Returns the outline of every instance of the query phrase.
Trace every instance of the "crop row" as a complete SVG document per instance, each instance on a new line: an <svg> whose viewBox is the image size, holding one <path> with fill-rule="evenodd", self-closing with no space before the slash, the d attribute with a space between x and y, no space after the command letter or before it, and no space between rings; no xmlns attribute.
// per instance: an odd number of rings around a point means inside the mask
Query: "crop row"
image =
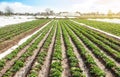
<svg viewBox="0 0 120 77"><path fill-rule="evenodd" d="M105 52L107 52L107 54L109 54L110 56L113 57L116 61L119 61L120 60L120 52L119 52L119 48L116 50L113 49L113 48L111 48L111 47L113 44L111 44L111 46L110 46L104 43L104 42L102 42L103 40L99 40L99 39L95 38L95 36L89 34L91 34L86 32L81 26L77 25L75 26L77 30L79 30L81 33L84 34L88 39L91 40L93 43L95 43L97 46L104 50ZM78 27L80 27L78 28ZM79 29L79 28L81 28ZM90 31L89 32L90 32ZM110 42L109 42L110 43Z"/></svg>
<svg viewBox="0 0 120 77"><path fill-rule="evenodd" d="M44 19L42 20L36 20L23 23L19 24L18 24L7 26L0 28L0 42L2 42L6 40L10 39L17 35L22 34L20 33L26 32L37 27L39 27L43 25L45 23L49 21Z"/></svg>
<svg viewBox="0 0 120 77"><path fill-rule="evenodd" d="M20 51L26 47L28 45L37 37L42 33L47 30L47 27L44 28L38 32L30 38L16 49L14 50L9 54L2 59L0 61L0 70L2 70L6 62L11 60L14 59L19 52ZM50 27L49 25L48 28Z"/></svg>
<svg viewBox="0 0 120 77"><path fill-rule="evenodd" d="M113 61L105 55L104 53L101 52L101 50L95 44L93 44L93 40L91 41L82 34L81 30L79 29L79 26L77 26L75 27L75 25L69 25L69 26L84 43L93 53L99 60L102 61L106 67L107 68L113 71L113 72L116 76L120 76L120 70L119 70L120 68L116 65L114 61ZM79 30L78 29L79 29ZM82 31L83 31L83 30Z"/></svg>
<svg viewBox="0 0 120 77"><path fill-rule="evenodd" d="M44 37L49 30L49 27L47 27L43 33L42 32L41 36L38 37L32 45L28 48L24 54L22 54L20 58L16 61L15 62L13 66L2 76L4 77L8 77L13 76L19 69L20 71L20 67L21 68L25 65L25 61L26 61L28 57L32 56L34 53L33 51L37 49L38 49L38 45L39 43Z"/></svg>
<svg viewBox="0 0 120 77"><path fill-rule="evenodd" d="M69 34L69 35L71 38L73 42L77 48L80 54L83 59L85 64L88 68L89 69L89 73L90 73L92 77L105 77L105 73L100 69L96 63L93 58L85 48L77 38L73 33L71 29L70 31L70 29L67 25L69 24L65 25L67 24L64 25L66 29Z"/></svg>
<svg viewBox="0 0 120 77"><path fill-rule="evenodd" d="M37 77L39 74L40 69L41 71L42 65L43 65L48 52L48 49L51 43L52 38L54 34L56 27L56 25L54 24L49 34L42 47L38 54L34 63L31 69L29 75L28 73L28 77Z"/></svg>
<svg viewBox="0 0 120 77"><path fill-rule="evenodd" d="M119 49L120 44L119 41L111 39L110 38L103 35L98 32L92 30L82 26L80 26L74 23L70 22L68 23L70 23L79 27L80 27L81 30L86 32L95 37L95 38L106 44L115 50L120 52L120 47ZM103 41L101 41L101 40L102 40Z"/></svg>
<svg viewBox="0 0 120 77"><path fill-rule="evenodd" d="M58 28L57 26L57 28L56 37L54 49L52 60L52 64L51 65L49 77L61 77L63 69L62 68L62 63L61 65L62 57L62 53L61 42L60 38L61 40L61 31L59 23L57 23Z"/></svg>
<svg viewBox="0 0 120 77"><path fill-rule="evenodd" d="M54 20L41 30L34 35L12 52L2 59L0 61L0 77L15 77L19 75L25 77L40 77L38 76L45 77L61 77L65 76L76 77L87 77L89 74L89 77L104 77L108 76L108 72L109 73L116 77L120 77L120 69L119 65L120 57L120 51L119 47L120 45L119 41L110 38L104 35L87 28L83 26L81 26L69 20L62 19ZM43 20L43 22L47 22L49 20ZM64 48L62 47L65 46ZM102 65L101 67L99 66Z"/></svg>
<svg viewBox="0 0 120 77"><path fill-rule="evenodd" d="M66 49L66 54L68 58L70 68L71 76L74 77L84 77L83 72L79 66L77 57L76 56L74 53L73 48L70 42L68 33L67 32L65 29L64 24L63 26L63 22L62 24L61 22L62 28L63 37Z"/></svg>
<svg viewBox="0 0 120 77"><path fill-rule="evenodd" d="M77 21L81 23L83 23L90 26L97 28L110 33L114 34L118 36L120 36L120 24L110 23L97 21L94 21L82 19L75 19L75 21Z"/></svg>

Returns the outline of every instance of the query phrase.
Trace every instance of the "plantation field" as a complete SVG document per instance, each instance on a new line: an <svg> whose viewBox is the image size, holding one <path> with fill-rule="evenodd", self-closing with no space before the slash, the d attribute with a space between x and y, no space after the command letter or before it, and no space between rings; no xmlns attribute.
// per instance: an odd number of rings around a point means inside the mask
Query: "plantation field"
<svg viewBox="0 0 120 77"><path fill-rule="evenodd" d="M11 53L6 56L2 59L0 61L0 77L120 77L120 43L118 40L112 39L98 32L92 30L88 28L75 23L67 19L55 19L45 27L30 38ZM81 22L85 21L89 21L87 20L77 20ZM120 33L119 31L118 34Z"/></svg>
<svg viewBox="0 0 120 77"><path fill-rule="evenodd" d="M103 22L90 20L82 19L73 19L78 22L83 23L89 26L102 30L115 35L120 36L120 24L114 23Z"/></svg>
<svg viewBox="0 0 120 77"><path fill-rule="evenodd" d="M10 39L19 34L34 28L40 26L40 24L42 24L46 21L48 20L43 20L45 19L41 20L36 20L32 21L19 24L12 25L0 28L0 43L2 40L2 43L5 39L6 40Z"/></svg>
<svg viewBox="0 0 120 77"><path fill-rule="evenodd" d="M31 21L18 24L10 25L3 27L0 28L0 54L4 47L5 48L6 46L10 47L9 46L13 45L18 41L24 37L25 37L30 34L32 33L41 27L49 21L49 19L43 19L39 20L35 20Z"/></svg>

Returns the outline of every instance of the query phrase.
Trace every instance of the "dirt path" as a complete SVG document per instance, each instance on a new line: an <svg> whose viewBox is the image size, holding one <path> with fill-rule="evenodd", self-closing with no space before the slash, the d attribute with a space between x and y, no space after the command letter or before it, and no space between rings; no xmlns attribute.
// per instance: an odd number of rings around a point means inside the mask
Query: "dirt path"
<svg viewBox="0 0 120 77"><path fill-rule="evenodd" d="M48 50L47 57L46 56L44 64L39 72L39 73L38 77L48 77L50 68L51 60L52 58L53 50L55 42L56 30L58 28L56 28L53 36L52 39L51 43Z"/></svg>
<svg viewBox="0 0 120 77"><path fill-rule="evenodd" d="M71 73L70 75L70 69L68 68L70 68L68 64L68 60L66 54L65 50L66 51L65 45L63 40L62 31L61 29L61 40L62 52L62 60L63 58L62 63L62 69L63 67L62 77L70 77Z"/></svg>
<svg viewBox="0 0 120 77"><path fill-rule="evenodd" d="M72 40L69 36L69 39L74 51L74 53L76 56L79 62L79 66L83 71L84 75L86 75L86 77L90 77L89 72L89 71L85 65L83 60L82 59L82 58L79 53L76 47L72 41Z"/></svg>
<svg viewBox="0 0 120 77"><path fill-rule="evenodd" d="M81 41L83 40L80 40L78 36L72 31L75 35L77 38L81 43L84 47L89 53L93 58L96 63L99 67L100 68L106 73L106 77L114 77L114 75L107 69L106 68L104 65L104 64L101 63L94 55L91 50L88 49L86 45Z"/></svg>
<svg viewBox="0 0 120 77"><path fill-rule="evenodd" d="M49 32L50 32L52 28L51 28L45 36L41 41L38 46L38 49L35 50L32 56L28 57L25 63L24 67L23 67L13 76L16 77L25 77L26 75L30 69L32 65L32 64L34 61L37 55L41 49L41 48L49 34Z"/></svg>
<svg viewBox="0 0 120 77"><path fill-rule="evenodd" d="M101 30L99 29L97 29L95 28L82 23L76 22L78 21L70 20L71 21L80 25L80 26L84 26L88 28L101 33L113 38L119 40L120 42L120 37L109 33Z"/></svg>

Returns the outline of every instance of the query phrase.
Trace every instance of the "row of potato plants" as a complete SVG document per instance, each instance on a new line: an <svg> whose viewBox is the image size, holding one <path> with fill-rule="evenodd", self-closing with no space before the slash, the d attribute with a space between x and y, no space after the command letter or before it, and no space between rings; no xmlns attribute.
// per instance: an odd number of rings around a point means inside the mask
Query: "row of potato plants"
<svg viewBox="0 0 120 77"><path fill-rule="evenodd" d="M120 42L119 41L109 37L105 35L95 31L93 31L94 33L103 38L107 40L113 44L114 44L118 46L120 46Z"/></svg>
<svg viewBox="0 0 120 77"><path fill-rule="evenodd" d="M82 29L85 31L95 37L96 39L101 40L103 40L100 42L102 42L109 46L115 50L120 52L120 50L119 46L111 42L106 39L103 38L89 30L89 31L86 29Z"/></svg>
<svg viewBox="0 0 120 77"><path fill-rule="evenodd" d="M36 38L48 28L46 27L44 28L38 32L34 35L21 45L17 48L14 50L9 54L2 59L0 61L0 70L2 70L6 62L11 60L16 57L16 56L19 52L21 50L31 43L35 38ZM49 25L48 27L50 27Z"/></svg>
<svg viewBox="0 0 120 77"><path fill-rule="evenodd" d="M67 31L69 34L69 35L71 38L73 42L77 48L81 56L84 61L85 64L89 70L90 75L93 77L105 77L105 72L104 71L99 68L101 67L98 67L98 66L91 55L89 53L82 44L77 38L77 36L75 36L75 35L72 31L68 26L68 24L65 24L65 27Z"/></svg>
<svg viewBox="0 0 120 77"><path fill-rule="evenodd" d="M90 34L95 37L95 38L106 44L117 51L119 51L120 53L120 47L119 49L120 43L115 41L116 40L107 40L109 39L105 37L101 34L98 34L98 33L94 31L82 26L82 27L78 25L77 25L74 23L70 22L70 23L79 27L80 27L80 29ZM68 22L69 22L69 21L68 20ZM101 41L101 40L102 40L103 41ZM117 44L116 45L116 43L117 43Z"/></svg>
<svg viewBox="0 0 120 77"><path fill-rule="evenodd" d="M114 74L119 77L120 75L120 68L116 65L114 61L113 61L109 58L103 53L101 51L96 45L91 42L93 41L91 41L82 34L81 31L80 31L76 28L79 28L74 26L76 25L71 25L71 23L69 27L75 32L75 33L83 42L92 52L99 60L103 62L106 67L107 68L113 71Z"/></svg>
<svg viewBox="0 0 120 77"><path fill-rule="evenodd" d="M120 27L120 24L110 23L105 22L95 21L83 19L74 19L74 20L79 22L82 23L83 23L92 27L94 27L102 30L116 35L119 36L120 36L120 29L119 31Z"/></svg>
<svg viewBox="0 0 120 77"><path fill-rule="evenodd" d="M49 28L48 26L46 30L45 28L45 31L41 34L42 35L38 37L34 42L34 44L33 42L31 46L30 44L30 46L26 51L25 53L21 55L21 57L17 60L15 62L13 66L8 70L7 71L3 76L4 77L8 77L13 76L16 72L20 70L20 68L21 68L25 65L25 61L26 61L28 57L32 56L34 53L32 52L38 48L38 45L42 39L43 39L46 34L47 32L48 34ZM49 25L50 25L50 24L49 23Z"/></svg>
<svg viewBox="0 0 120 77"><path fill-rule="evenodd" d="M53 26L49 34L42 47L35 60L35 62L34 62L32 67L28 75L26 76L31 77L38 77L39 73L40 69L41 71L42 65L43 65L48 52L49 47L51 43L52 38L54 34L56 27L55 21L53 25Z"/></svg>
<svg viewBox="0 0 120 77"><path fill-rule="evenodd" d="M87 29L88 33L90 31L91 33L91 31L95 34L107 40L113 44L120 46L120 42L116 40L105 35L98 32L92 30L85 27L84 27L86 31ZM74 24L71 22L70 22L70 23ZM75 22L74 25L76 25Z"/></svg>
<svg viewBox="0 0 120 77"><path fill-rule="evenodd" d="M65 44L66 50L66 55L67 55L70 68L71 76L74 77L85 77L85 74L84 76L83 72L79 66L79 63L77 58L73 50L72 44L70 42L70 38L67 31L66 30L64 26L66 26L61 22L62 31L63 39Z"/></svg>
<svg viewBox="0 0 120 77"><path fill-rule="evenodd" d="M17 35L22 34L20 33L26 32L37 27L39 27L43 25L45 23L49 21L45 19L41 19L43 20L35 20L31 21L18 24L7 26L0 28L0 42L2 42L6 40L10 39Z"/></svg>
<svg viewBox="0 0 120 77"><path fill-rule="evenodd" d="M106 52L108 53L106 54L108 54L112 57L117 61L119 62L120 60L120 52L117 51L113 49L109 46L103 43L102 40L99 40L97 39L93 36L88 33L85 33L87 32L82 29L78 29L78 27L81 28L82 26L77 25L76 28L77 29L82 33L93 42L102 49Z"/></svg>
<svg viewBox="0 0 120 77"><path fill-rule="evenodd" d="M62 63L61 65L62 58L62 54L61 41L61 29L58 21L57 25L58 27L57 28L56 37L54 49L52 60L52 64L51 65L49 77L61 77L63 69L62 68Z"/></svg>
<svg viewBox="0 0 120 77"><path fill-rule="evenodd" d="M120 42L117 40L107 36L98 32L91 30L90 29L88 30L87 28L86 28L88 31L90 30L90 32L93 31L92 32L101 37L107 40L112 44L116 44L114 45L120 46Z"/></svg>

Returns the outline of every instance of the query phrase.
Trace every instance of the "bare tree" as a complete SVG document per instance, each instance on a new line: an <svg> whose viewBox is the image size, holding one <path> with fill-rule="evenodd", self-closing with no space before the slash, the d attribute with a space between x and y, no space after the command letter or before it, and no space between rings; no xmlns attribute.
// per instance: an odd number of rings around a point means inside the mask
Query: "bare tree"
<svg viewBox="0 0 120 77"><path fill-rule="evenodd" d="M47 8L46 10L45 8L46 14L47 15L53 15L54 13L54 11L49 8Z"/></svg>
<svg viewBox="0 0 120 77"><path fill-rule="evenodd" d="M3 15L3 13L4 12L0 11L0 15Z"/></svg>
<svg viewBox="0 0 120 77"><path fill-rule="evenodd" d="M50 11L51 11L50 8L46 8L48 9L45 9L46 13L46 15L49 15Z"/></svg>
<svg viewBox="0 0 120 77"><path fill-rule="evenodd" d="M10 16L13 12L12 7L11 9L8 5L5 9L5 12L7 16Z"/></svg>

